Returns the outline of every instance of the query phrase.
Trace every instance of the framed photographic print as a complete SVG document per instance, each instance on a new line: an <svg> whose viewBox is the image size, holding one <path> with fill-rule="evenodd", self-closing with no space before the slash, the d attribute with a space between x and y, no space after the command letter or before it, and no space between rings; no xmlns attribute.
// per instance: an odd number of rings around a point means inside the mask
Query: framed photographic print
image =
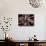
<svg viewBox="0 0 46 46"><path fill-rule="evenodd" d="M34 14L18 14L18 26L34 26Z"/></svg>

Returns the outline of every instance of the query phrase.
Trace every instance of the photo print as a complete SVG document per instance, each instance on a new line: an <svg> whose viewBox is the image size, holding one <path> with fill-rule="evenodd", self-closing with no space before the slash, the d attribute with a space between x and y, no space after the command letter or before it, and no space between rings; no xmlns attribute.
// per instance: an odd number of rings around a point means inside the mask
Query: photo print
<svg viewBox="0 0 46 46"><path fill-rule="evenodd" d="M18 14L18 26L34 26L34 14Z"/></svg>

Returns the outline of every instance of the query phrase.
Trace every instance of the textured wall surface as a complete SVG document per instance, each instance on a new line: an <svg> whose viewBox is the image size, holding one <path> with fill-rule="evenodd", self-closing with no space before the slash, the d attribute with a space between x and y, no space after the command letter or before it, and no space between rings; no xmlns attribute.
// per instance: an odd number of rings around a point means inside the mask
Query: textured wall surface
<svg viewBox="0 0 46 46"><path fill-rule="evenodd" d="M28 0L0 0L0 18L1 20L4 16L7 17L12 17L13 18L12 25L10 31L7 32L12 36L10 37L14 37L14 40L16 38L18 40L26 40L30 38L28 37L32 37L35 33L37 35L37 39L42 40L46 39L45 36L46 33L44 32L46 32L45 27L45 21L46 9L46 5L42 7L38 8L32 8L30 5ZM22 26L24 27L19 27L18 24L18 14L34 14L35 16L35 25L33 26L26 27ZM2 32L0 28L0 39L4 39L3 35L4 35L3 31ZM2 34L2 33L3 33L3 34Z"/></svg>

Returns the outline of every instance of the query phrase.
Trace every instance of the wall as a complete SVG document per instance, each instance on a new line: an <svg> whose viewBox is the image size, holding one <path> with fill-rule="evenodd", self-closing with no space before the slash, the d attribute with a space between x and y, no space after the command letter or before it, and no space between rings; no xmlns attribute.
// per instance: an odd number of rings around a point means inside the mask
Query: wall
<svg viewBox="0 0 46 46"><path fill-rule="evenodd" d="M46 6L43 5L43 7L37 8L32 8L30 5L28 0L0 0L0 20L2 16L3 18L4 16L8 17L12 17L13 19L12 25L10 31L7 32L11 34L9 35L11 35L18 40L26 40L30 38L28 37L32 37L35 33L37 35L37 39L42 40L46 39L45 38L45 33L46 35L45 30L45 20L44 22L45 18L46 12L45 14L46 10ZM18 24L18 14L34 14L35 16L35 26L27 27L19 27ZM1 34L0 39L4 39L5 38L1 36L4 34L3 31L0 31L0 36ZM3 33L3 34L2 35L2 33Z"/></svg>

